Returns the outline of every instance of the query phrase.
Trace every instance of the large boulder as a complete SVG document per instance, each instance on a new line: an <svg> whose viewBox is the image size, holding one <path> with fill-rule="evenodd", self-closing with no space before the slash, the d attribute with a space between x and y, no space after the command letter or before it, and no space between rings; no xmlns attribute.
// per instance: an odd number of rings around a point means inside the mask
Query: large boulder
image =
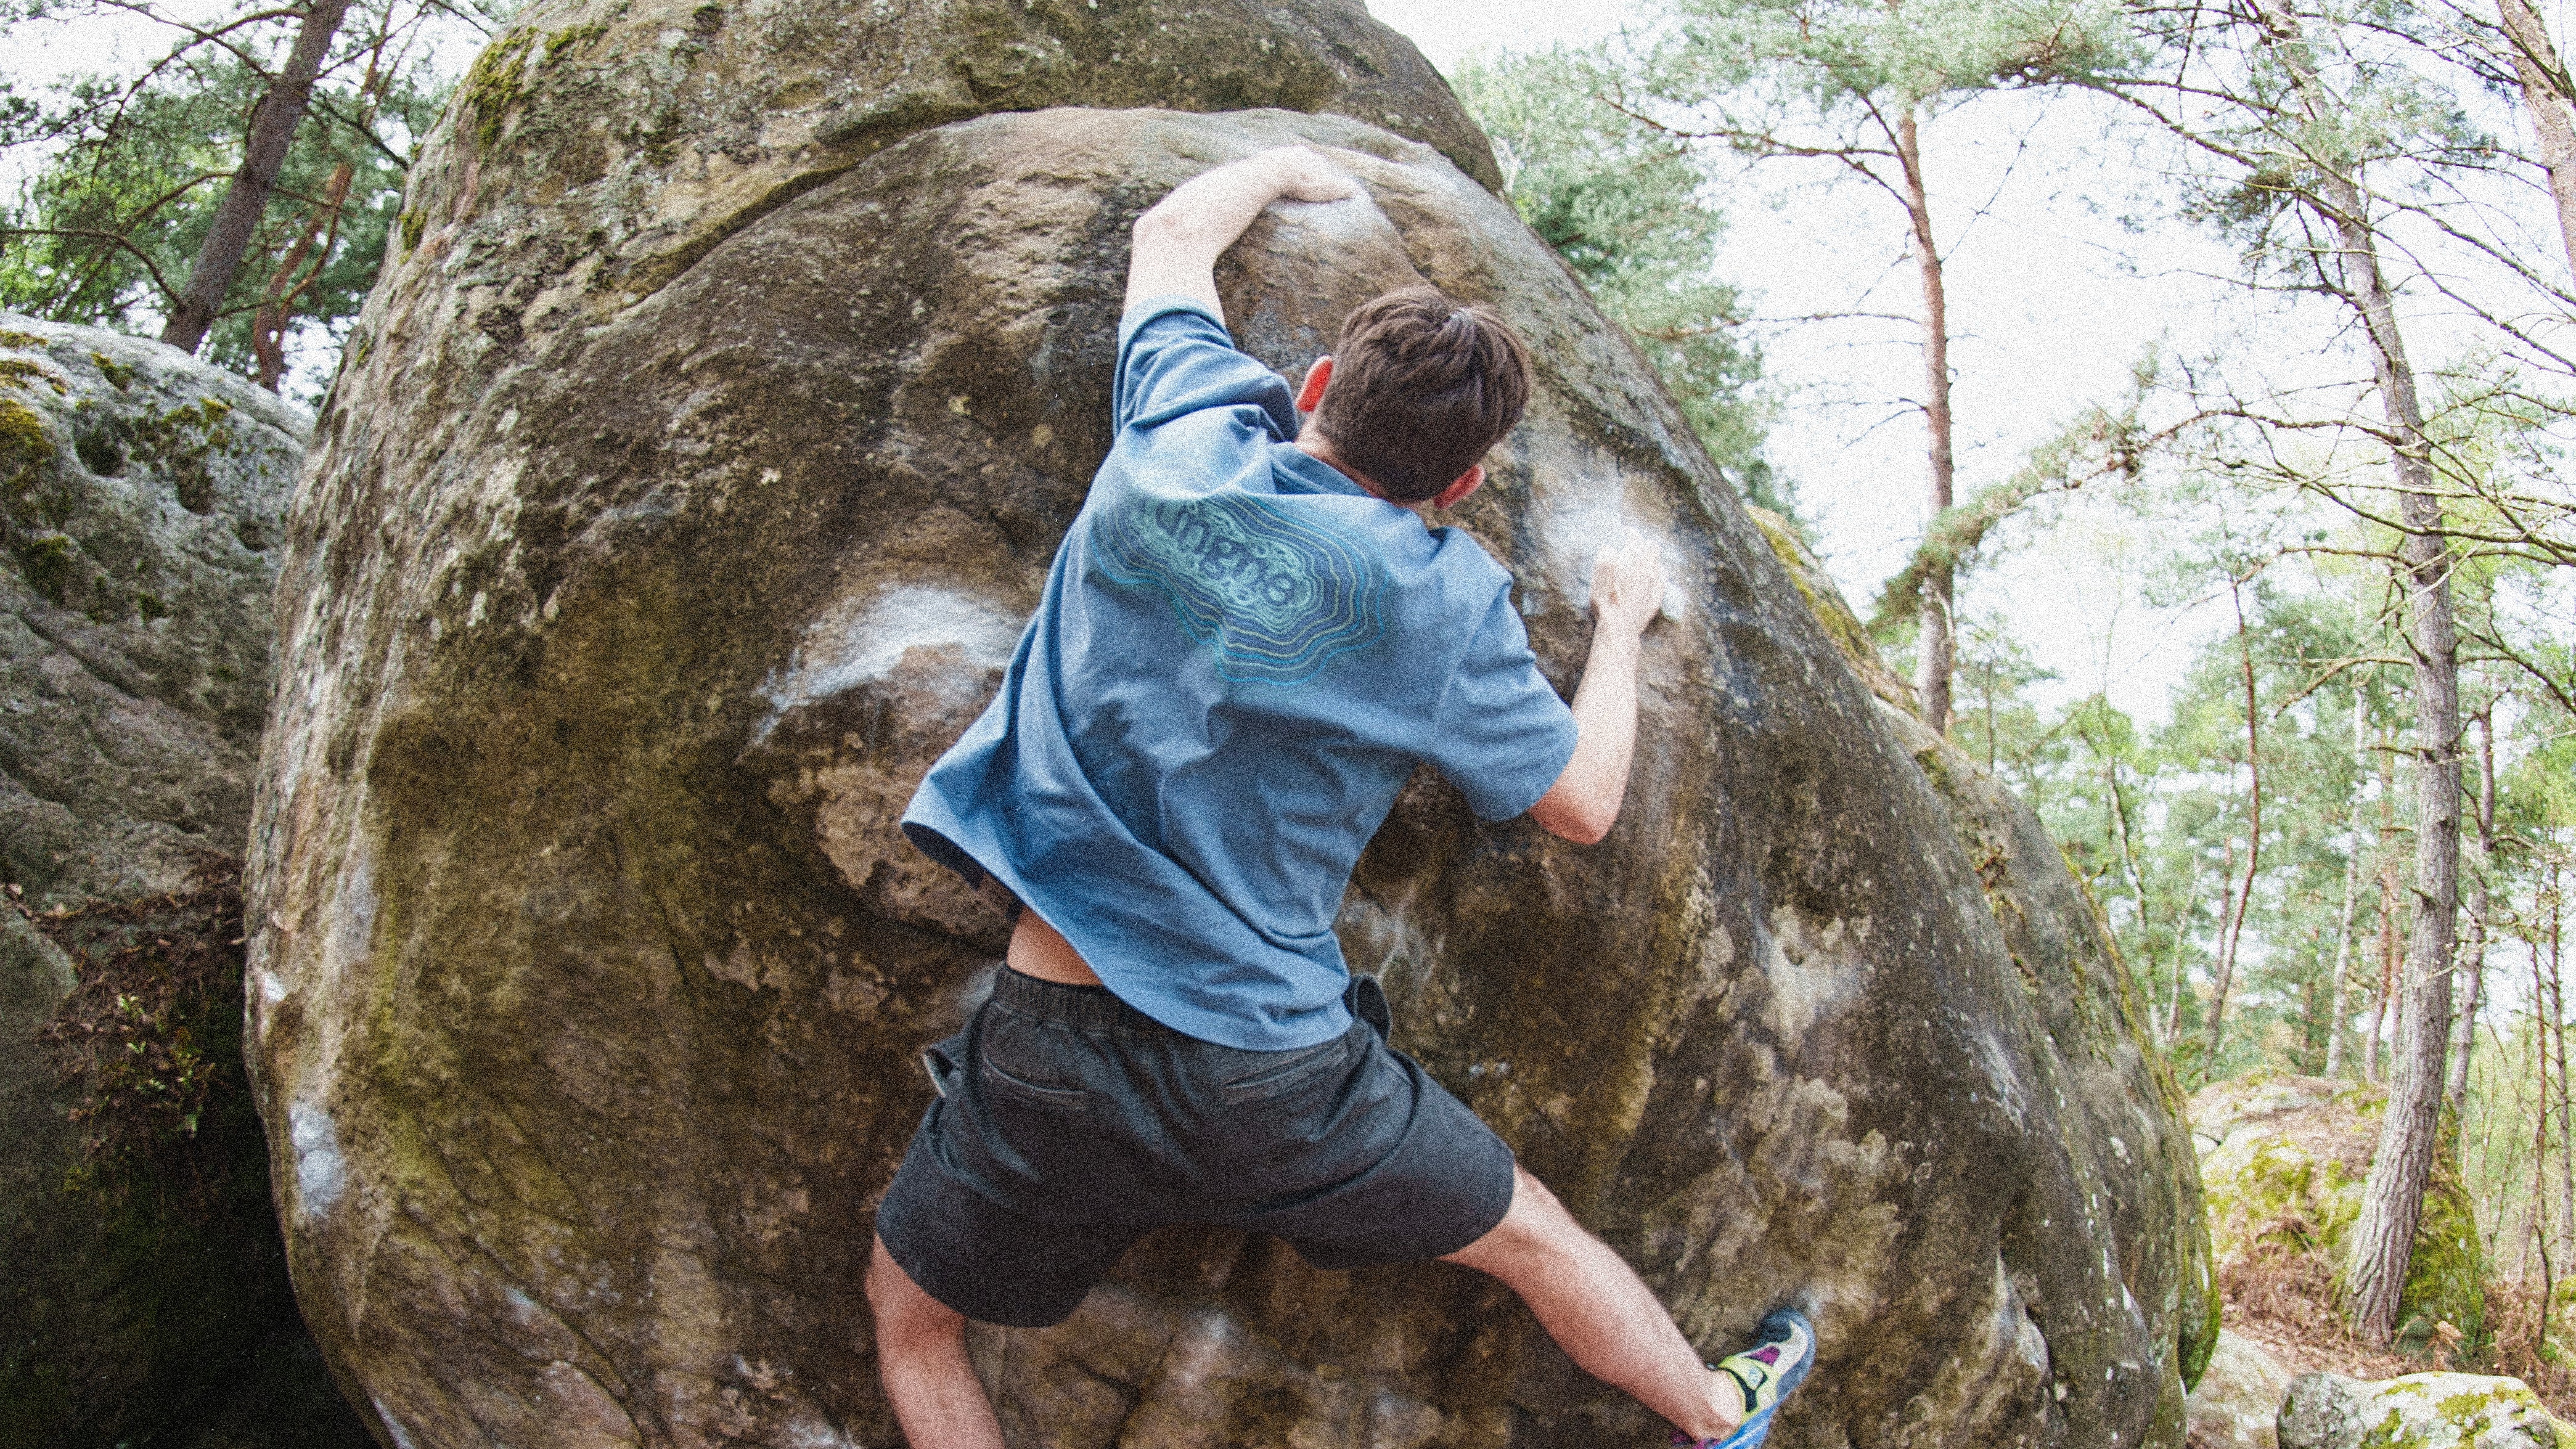
<svg viewBox="0 0 2576 1449"><path fill-rule="evenodd" d="M2213 1259L2223 1295L2243 1313L2280 1320L2292 1331L2332 1314L2350 1228L2357 1219L2387 1095L2379 1086L2277 1073L2262 1073L2208 1085L2190 1099L2189 1112L2209 1214ZM2400 1347L2419 1350L2445 1338L2480 1345L2485 1340L2485 1260L2474 1205L2448 1150L2436 1159L2398 1312Z"/></svg>
<svg viewBox="0 0 2576 1449"><path fill-rule="evenodd" d="M161 344L0 313L0 679L0 873L34 909L159 893L182 887L200 853L240 854L250 809L252 768L268 701L269 589L309 419L299 407Z"/></svg>
<svg viewBox="0 0 2576 1449"><path fill-rule="evenodd" d="M2280 1413L2294 1374L2260 1345L2231 1332L2222 1332L2203 1376L2187 1398L2188 1449L2280 1449L2276 1428Z"/></svg>
<svg viewBox="0 0 2576 1449"><path fill-rule="evenodd" d="M1501 308L1542 359L1530 416L1459 523L1512 566L1542 665L1570 692L1586 643L1585 564L1624 519L1662 537L1693 607L1648 638L1642 744L1627 817L1603 846L1573 848L1524 823L1481 829L1440 781L1417 780L1366 857L1340 923L1350 959L1387 979L1401 1043L1484 1114L1714 1352L1793 1291L1817 1298L1823 1363L1775 1435L1780 1445L2172 1445L2213 1331L2189 1145L2108 938L2030 815L1867 693L1644 366L1534 235L1442 150L1346 115L1071 109L926 120L891 145L809 162L768 147L817 51L906 11L539 6L477 68L518 77L497 110L468 85L415 170L416 246L388 264L320 423L280 591L280 675L253 835L251 1034L299 1290L331 1357L397 1446L888 1443L859 1292L871 1213L929 1096L913 1055L970 1009L1004 941L1004 920L906 845L892 822L923 769L986 701L1101 452L1128 223L1155 195L1207 165L1290 139L1332 148L1374 200L1263 220L1219 271L1239 339L1273 367L1301 369L1355 301L1418 278ZM1439 1264L1320 1274L1273 1242L1181 1229L1149 1237L1066 1326L975 1339L1016 1443L1558 1445L1658 1437L1639 1409L1573 1370L1496 1285ZM1131 36L1236 25L1204 42L1290 75L1402 46L1344 3L1097 6ZM1110 57L1047 100L1234 104ZM978 66L980 33L919 30L866 81ZM1465 123L1417 60L1393 114ZM756 204L709 201L728 168L762 175ZM1041 0L992 12L1078 20L1091 6Z"/></svg>
<svg viewBox="0 0 2576 1449"><path fill-rule="evenodd" d="M270 589L309 419L302 409L160 344L0 313L0 885L0 1181L0 1447L350 1442L357 1435L289 1298L257 1124L238 1057L240 913L202 910L201 865L228 882L247 833L253 764L269 691ZM58 1033L81 974L55 935L88 947L88 1021L109 1021L154 1069L127 1073L128 1099L206 1088L201 1111L141 1140L68 1116L79 1099L39 1037L51 1024ZM172 1010L144 955L127 958L143 977L111 982L98 974L121 940L134 937L199 946L234 964ZM157 1077L174 1060L200 1075L182 1087Z"/></svg>
<svg viewBox="0 0 2576 1449"><path fill-rule="evenodd" d="M2534 1392L2519 1379L2458 1373L2421 1373L2374 1382L2328 1373L2311 1373L2298 1377L2290 1386L2277 1418L2278 1449L2561 1449L2576 1441L2576 1431L2556 1420Z"/></svg>

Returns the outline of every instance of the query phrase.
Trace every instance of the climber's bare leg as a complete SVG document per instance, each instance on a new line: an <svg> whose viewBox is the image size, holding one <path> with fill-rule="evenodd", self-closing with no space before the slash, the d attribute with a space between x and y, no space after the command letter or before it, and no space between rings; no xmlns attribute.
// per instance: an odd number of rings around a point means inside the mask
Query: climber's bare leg
<svg viewBox="0 0 2576 1449"><path fill-rule="evenodd" d="M1003 1439L989 1400L969 1361L965 1339L966 1319L919 1288L877 1240L864 1283L875 1321L877 1352L883 1386L908 1443L916 1449L1002 1449Z"/></svg>
<svg viewBox="0 0 2576 1449"><path fill-rule="evenodd" d="M1731 1378L1711 1371L1637 1275L1617 1254L1584 1229L1541 1182L1516 1164L1514 1196L1503 1221L1482 1238L1444 1259L1491 1274L1515 1290L1567 1355L1590 1374L1621 1389L1695 1439L1722 1439L1743 1419L1742 1392Z"/></svg>

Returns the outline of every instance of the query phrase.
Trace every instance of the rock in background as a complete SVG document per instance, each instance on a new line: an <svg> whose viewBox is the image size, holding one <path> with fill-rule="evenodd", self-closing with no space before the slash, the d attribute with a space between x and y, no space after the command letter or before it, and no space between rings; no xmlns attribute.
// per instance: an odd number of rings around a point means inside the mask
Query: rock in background
<svg viewBox="0 0 2576 1449"><path fill-rule="evenodd" d="M307 417L273 395L156 343L0 314L0 722L0 870L34 909L161 893L183 885L199 852L239 856L250 807L250 777L269 694L270 590L287 504L300 470Z"/></svg>
<svg viewBox="0 0 2576 1449"><path fill-rule="evenodd" d="M137 1015L108 996L103 1008L145 1036L175 1032L224 1080L210 1113L138 1158L102 1161L83 1151L66 1091L37 1036L75 989L73 962L49 937L115 918L115 929L87 933L102 956L134 934L206 937L210 950L238 956L239 911L211 917L171 901L208 858L228 882L246 835L257 738L268 700L272 562L309 425L301 409L158 343L0 314L0 877L13 899L0 905L0 1286L0 1446L348 1444L356 1434L288 1297L261 1142L238 1061L238 970L218 971L213 1008Z"/></svg>
<svg viewBox="0 0 2576 1449"><path fill-rule="evenodd" d="M2256 1343L2231 1332L2222 1332L2204 1375L2188 1397L2188 1449L2279 1449L2276 1423L2293 1378L2291 1371Z"/></svg>
<svg viewBox="0 0 2576 1449"><path fill-rule="evenodd" d="M322 417L281 585L280 688L263 759L252 868L252 1039L299 1291L329 1353L399 1446L887 1443L858 1285L872 1210L928 1097L913 1054L970 1010L1005 927L891 829L918 775L987 699L1100 454L1129 222L1153 197L1206 166L1293 138L1333 148L1375 201L1266 219L1219 271L1239 341L1276 368L1302 368L1356 301L1419 278L1502 309L1543 361L1530 416L1459 523L1513 567L1541 661L1569 692L1589 634L1581 591L1593 546L1629 521L1663 536L1694 607L1650 636L1639 771L1620 830L1586 851L1522 823L1481 830L1445 785L1418 780L1364 861L1340 925L1353 963L1388 980L1400 1042L1481 1111L1715 1351L1791 1290L1819 1297L1824 1363L1773 1439L1782 1446L2176 1444L2184 1389L2215 1339L2191 1152L2099 922L2030 815L1868 694L1639 359L1500 200L1481 140L1419 57L1351 4L538 5L488 51L415 168L405 228ZM1182 1230L1149 1237L1065 1327L976 1339L1019 1443L1545 1445L1660 1436L1632 1404L1574 1372L1497 1286L1440 1264L1321 1275L1273 1242ZM1284 108L1207 116L1062 105Z"/></svg>
<svg viewBox="0 0 2576 1449"><path fill-rule="evenodd" d="M2224 1294L2248 1313L2314 1320L2332 1313L2348 1230L2357 1217L2385 1102L2384 1089L2364 1084L2278 1073L2260 1073L2204 1087L2190 1102L2189 1110L2208 1207L2215 1264ZM2473 1201L2460 1181L2456 1162L2446 1153L2431 1177L2398 1318L2400 1350L2421 1349L2448 1323L2472 1347L2485 1342L2485 1267Z"/></svg>
<svg viewBox="0 0 2576 1449"><path fill-rule="evenodd" d="M2279 1449L2560 1449L2576 1440L2576 1430L2555 1420L2521 1379L2454 1373L2411 1374L2383 1381L2360 1381L2329 1373L2310 1373L2293 1381L2277 1421Z"/></svg>

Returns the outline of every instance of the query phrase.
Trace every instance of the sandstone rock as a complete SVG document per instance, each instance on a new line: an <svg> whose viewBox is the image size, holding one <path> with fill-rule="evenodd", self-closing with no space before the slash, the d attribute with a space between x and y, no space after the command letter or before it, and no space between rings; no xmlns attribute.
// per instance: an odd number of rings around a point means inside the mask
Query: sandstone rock
<svg viewBox="0 0 2576 1449"><path fill-rule="evenodd" d="M2100 926L2033 821L1933 742L1899 738L1633 353L1509 210L1431 149L1343 117L1069 109L950 122L886 146L734 228L640 299L521 269L551 246L581 252L572 192L473 191L470 96L430 144L410 204L455 230L388 267L322 422L281 591L281 672L254 834L253 1041L299 1290L332 1359L402 1445L888 1443L857 1287L871 1211L928 1096L912 1054L969 1009L1004 927L890 829L918 774L986 700L1100 453L1128 222L1152 197L1206 165L1295 137L1333 148L1375 200L1262 221L1219 273L1240 341L1275 368L1302 368L1353 302L1418 277L1503 309L1544 362L1530 416L1458 522L1514 567L1542 662L1569 691L1588 636L1581 591L1592 545L1626 519L1666 540L1693 606L1649 637L1643 743L1628 816L1604 846L1578 850L1523 823L1480 830L1445 785L1418 780L1365 860L1340 924L1351 960L1388 980L1400 1042L1487 1116L1714 1351L1788 1291L1816 1293L1825 1357L1773 1440L1778 1445L2173 1444L2211 1332L2192 1158ZM1269 1241L1182 1230L1150 1237L1062 1328L978 1334L975 1348L1018 1443L1590 1445L1661 1437L1626 1400L1574 1372L1501 1289L1439 1264L1323 1275ZM503 131L514 176L545 177L589 134ZM612 90L592 99L601 135L659 113ZM477 320L525 280L518 331Z"/></svg>
<svg viewBox="0 0 2576 1449"><path fill-rule="evenodd" d="M308 420L299 407L157 343L0 313L0 718L0 877L19 885L35 908L177 889L198 850L239 855L249 812L251 767L268 698L269 593L286 505L298 473Z"/></svg>
<svg viewBox="0 0 2576 1449"><path fill-rule="evenodd" d="M2364 1415L2365 1383L2340 1374L2317 1372L2298 1376L2287 1389L2276 1423L2277 1440L2283 1449L2356 1449L2370 1426Z"/></svg>
<svg viewBox="0 0 2576 1449"><path fill-rule="evenodd" d="M2192 1449L2278 1449L2277 1424L2294 1375L2259 1345L2230 1332L2221 1332L2206 1372L2188 1396L2188 1442Z"/></svg>
<svg viewBox="0 0 2576 1449"><path fill-rule="evenodd" d="M2223 1282L2238 1274L2265 1275L2298 1285L2318 1304L2330 1303L2349 1228L2357 1217L2386 1095L2370 1085L2265 1072L2205 1087L2188 1105L2208 1207L2215 1264ZM2421 1345L2445 1322L2475 1341L2484 1334L2484 1268L2473 1202L2447 1157L2428 1183L2425 1210L2399 1312L2401 1345Z"/></svg>
<svg viewBox="0 0 2576 1449"><path fill-rule="evenodd" d="M247 829L256 738L267 705L272 562L309 422L301 409L158 343L0 314L0 877L60 931L65 908L119 911L184 885L201 855L239 856ZM232 1081L227 1111L202 1122L186 1149L134 1162L88 1158L66 1113L71 1103L36 1035L75 987L73 961L8 902L0 902L0 1288L0 1447L220 1443L188 1432L192 1422L220 1420L254 1443L290 1422L300 1444L346 1443L352 1430L288 1297L260 1142L235 1051L212 1068ZM240 1018L238 999L198 1021L192 1044L219 1059ZM226 942L240 935L237 911L216 926Z"/></svg>
<svg viewBox="0 0 2576 1449"><path fill-rule="evenodd" d="M2184 1101L2161 1055L2143 1046L2138 1026L2145 1008L2093 901L2031 809L1913 715L1914 690L1882 661L1853 611L1786 520L1758 507L1746 509L1824 632L1879 703L1881 724L1913 757L1942 802L1945 826L1974 869L2028 1003L2036 1013L2033 1047L2079 1087L2064 1098L2060 1110L2086 1120L2077 1135L2103 1145L2110 1154L2108 1176L2086 1187L2090 1208L2108 1214L2114 1235L2132 1255L2122 1266L2124 1279L2168 1283L2179 1311L2180 1370L2185 1387L2197 1383L2221 1337L2219 1292L2198 1176L2175 1134Z"/></svg>
<svg viewBox="0 0 2576 1449"><path fill-rule="evenodd" d="M2311 1373L2294 1381L2277 1420L2279 1449L2517 1449L2560 1449L2565 1431L2521 1379L2453 1373L2423 1373L2381 1381L2360 1381L2333 1374Z"/></svg>
<svg viewBox="0 0 2576 1449"><path fill-rule="evenodd" d="M874 0L826 6L738 0L552 0L529 6L475 63L444 126L448 144L429 148L412 177L397 242L406 265L434 268L457 313L439 316L438 346L453 359L442 379L533 356L546 333L615 317L690 267L723 239L905 137L978 114L1069 106L1234 110L1259 107L1342 114L1432 146L1491 190L1501 186L1489 145L1440 78L1405 39L1369 18L1360 0L1182 0ZM361 329L349 346L362 359L377 337Z"/></svg>

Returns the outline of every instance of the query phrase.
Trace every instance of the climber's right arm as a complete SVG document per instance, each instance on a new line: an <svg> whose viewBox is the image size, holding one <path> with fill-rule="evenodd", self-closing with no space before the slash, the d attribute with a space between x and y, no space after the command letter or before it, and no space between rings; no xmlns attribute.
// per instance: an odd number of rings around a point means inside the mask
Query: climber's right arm
<svg viewBox="0 0 2576 1449"><path fill-rule="evenodd" d="M1211 170L1182 183L1139 217L1133 227L1131 261L1124 305L1129 308L1156 297L1179 296L1200 302L1221 319L1222 311L1213 275L1214 264L1270 202L1283 199L1305 202L1330 202L1360 195L1357 183L1312 148L1286 145Z"/></svg>
<svg viewBox="0 0 2576 1449"><path fill-rule="evenodd" d="M1603 550L1596 561L1591 587L1595 631L1584 673L1571 708L1579 734L1572 757L1553 785L1529 809L1530 818L1552 833L1579 844L1593 844L1606 836L1621 810L1632 763L1638 711L1637 677L1642 633L1661 608L1664 584L1661 563L1651 545L1633 543L1623 551Z"/></svg>

